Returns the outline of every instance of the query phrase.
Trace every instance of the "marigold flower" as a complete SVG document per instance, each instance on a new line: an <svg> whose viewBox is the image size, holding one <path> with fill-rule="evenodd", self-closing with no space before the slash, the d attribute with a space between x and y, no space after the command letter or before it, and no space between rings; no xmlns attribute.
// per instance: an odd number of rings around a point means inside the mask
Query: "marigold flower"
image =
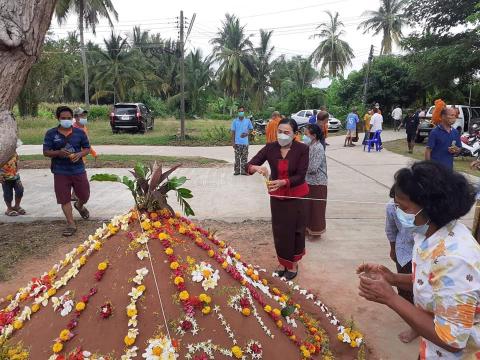
<svg viewBox="0 0 480 360"><path fill-rule="evenodd" d="M80 312L84 310L86 306L87 305L83 302L78 302L75 307L76 311Z"/></svg>
<svg viewBox="0 0 480 360"><path fill-rule="evenodd" d="M161 232L163 233L159 233L158 236L159 240L165 240L169 238L169 235L165 233Z"/></svg>
<svg viewBox="0 0 480 360"><path fill-rule="evenodd" d="M84 246L83 245L79 245L76 250L77 254L80 254L84 252L85 250Z"/></svg>
<svg viewBox="0 0 480 360"><path fill-rule="evenodd" d="M146 221L145 221L141 223L142 229L146 231L147 231L151 230L151 226L150 222Z"/></svg>
<svg viewBox="0 0 480 360"><path fill-rule="evenodd" d="M108 265L108 263L106 262L102 262L98 264L98 270L103 271L107 269Z"/></svg>
<svg viewBox="0 0 480 360"><path fill-rule="evenodd" d="M277 308L273 309L273 311L274 315L279 316L281 315L281 311L278 309Z"/></svg>
<svg viewBox="0 0 480 360"><path fill-rule="evenodd" d="M31 309L33 313L35 313L39 311L40 307L40 305L36 303L32 305Z"/></svg>
<svg viewBox="0 0 480 360"><path fill-rule="evenodd" d="M151 212L150 214L150 218L154 220L158 218L158 214L154 212Z"/></svg>
<svg viewBox="0 0 480 360"><path fill-rule="evenodd" d="M162 225L160 221L156 221L153 223L153 227L158 228L160 228Z"/></svg>
<svg viewBox="0 0 480 360"><path fill-rule="evenodd" d="M188 292L184 290L185 291L180 292L179 296L180 300L185 301L189 299L189 297L190 297Z"/></svg>
<svg viewBox="0 0 480 360"><path fill-rule="evenodd" d="M355 340L352 340L350 343L350 345L352 348L357 347L357 344Z"/></svg>
<svg viewBox="0 0 480 360"><path fill-rule="evenodd" d="M169 247L165 249L165 254L168 255L172 255L174 252L172 248Z"/></svg>
<svg viewBox="0 0 480 360"><path fill-rule="evenodd" d="M226 269L228 267L228 263L225 261L224 261L221 266L222 266L223 269Z"/></svg>
<svg viewBox="0 0 480 360"><path fill-rule="evenodd" d="M28 293L22 293L20 296L20 300L24 300L28 297Z"/></svg>
<svg viewBox="0 0 480 360"><path fill-rule="evenodd" d="M248 268L246 272L246 273L248 276L252 276L254 274L254 270L252 268Z"/></svg>
<svg viewBox="0 0 480 360"><path fill-rule="evenodd" d="M142 284L143 285L139 285L137 288L137 291L142 292L144 292L146 290L146 286Z"/></svg>
<svg viewBox="0 0 480 360"><path fill-rule="evenodd" d="M283 324L284 323L280 320L279 319L276 323L277 327L282 328Z"/></svg>
<svg viewBox="0 0 480 360"><path fill-rule="evenodd" d="M268 284L268 280L266 279L262 279L262 284L266 286Z"/></svg>
<svg viewBox="0 0 480 360"><path fill-rule="evenodd" d="M220 241L219 243L219 247L224 248L225 246L225 242L224 241Z"/></svg>
<svg viewBox="0 0 480 360"><path fill-rule="evenodd" d="M205 315L209 314L211 311L211 307L209 306L204 306L206 307L202 308L202 313Z"/></svg>
<svg viewBox="0 0 480 360"><path fill-rule="evenodd" d="M18 330L22 328L23 326L23 321L19 320L15 320L13 323L13 326L15 330Z"/></svg>
<svg viewBox="0 0 480 360"><path fill-rule="evenodd" d="M311 356L311 354L309 350L306 349L302 351L302 354L304 358L310 358Z"/></svg>
<svg viewBox="0 0 480 360"><path fill-rule="evenodd" d="M124 341L124 343L128 346L130 346L134 344L135 343L135 339L128 336L125 336Z"/></svg>
<svg viewBox="0 0 480 360"><path fill-rule="evenodd" d="M81 266L85 265L86 261L87 263L87 258L84 256L80 257L79 260L80 265L83 265Z"/></svg>
<svg viewBox="0 0 480 360"><path fill-rule="evenodd" d="M239 359L243 357L243 353L242 349L238 346L233 346L231 349L233 356Z"/></svg>
<svg viewBox="0 0 480 360"><path fill-rule="evenodd" d="M101 249L102 245L100 242L96 241L94 245L94 249L98 251L99 250Z"/></svg>
<svg viewBox="0 0 480 360"><path fill-rule="evenodd" d="M13 299L13 295L9 294L10 295L7 295L6 299L7 301L11 301Z"/></svg>
<svg viewBox="0 0 480 360"><path fill-rule="evenodd" d="M179 263L175 261L171 263L170 262L170 267L172 270L176 270L179 266Z"/></svg>
<svg viewBox="0 0 480 360"><path fill-rule="evenodd" d="M48 297L50 297L56 294L57 290L54 288L50 288L47 292Z"/></svg>
<svg viewBox="0 0 480 360"><path fill-rule="evenodd" d="M58 353L62 351L63 349L63 344L61 342L57 342L53 345L52 350L54 353Z"/></svg>
<svg viewBox="0 0 480 360"><path fill-rule="evenodd" d="M63 341L64 342L69 340L70 338L70 331L67 329L63 329L65 330L62 330L59 336L59 339Z"/></svg>
<svg viewBox="0 0 480 360"><path fill-rule="evenodd" d="M241 258L241 255L238 253L235 254L235 259L238 260L242 259Z"/></svg>
<svg viewBox="0 0 480 360"><path fill-rule="evenodd" d="M268 313L270 313L272 311L272 307L270 305L266 305L264 308L264 310Z"/></svg>
<svg viewBox="0 0 480 360"><path fill-rule="evenodd" d="M184 281L183 277L181 277L177 276L176 278L175 276L174 283L176 285L180 285L178 284L184 283Z"/></svg>
<svg viewBox="0 0 480 360"><path fill-rule="evenodd" d="M180 226L178 232L181 234L185 234L187 230L184 226Z"/></svg>
<svg viewBox="0 0 480 360"><path fill-rule="evenodd" d="M130 318L135 317L133 316L137 315L137 309L135 308L128 308L127 311L127 316Z"/></svg>
<svg viewBox="0 0 480 360"><path fill-rule="evenodd" d="M246 307L244 308L242 308L242 313L244 316L248 316L252 313L251 312L250 308Z"/></svg>
<svg viewBox="0 0 480 360"><path fill-rule="evenodd" d="M213 257L215 254L214 250L209 250L208 252L208 256L211 257Z"/></svg>
<svg viewBox="0 0 480 360"><path fill-rule="evenodd" d="M163 351L162 347L158 346L157 346L152 349L152 354L155 356L161 357L159 356L161 356Z"/></svg>

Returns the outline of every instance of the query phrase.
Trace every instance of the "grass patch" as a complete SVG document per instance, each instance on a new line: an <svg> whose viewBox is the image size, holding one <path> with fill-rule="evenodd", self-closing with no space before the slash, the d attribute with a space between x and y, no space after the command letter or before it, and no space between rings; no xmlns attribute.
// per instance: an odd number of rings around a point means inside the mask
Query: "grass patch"
<svg viewBox="0 0 480 360"><path fill-rule="evenodd" d="M415 146L412 154L407 152L407 143L405 139L400 139L382 143L384 148L395 153L410 157L417 160L424 160L424 156L426 144L415 144ZM468 158L458 157L454 159L454 169L457 171L466 173L471 175L478 176L480 175L480 172L477 170L472 170L470 167L470 163L475 159L470 157Z"/></svg>
<svg viewBox="0 0 480 360"><path fill-rule="evenodd" d="M150 145L181 146L185 145L192 146L215 146L230 145L231 140L230 130L231 120L186 120L186 129L187 139L183 142L179 140L180 128L180 121L172 118L164 119L155 119L155 129L144 134L125 133L113 134L108 120L104 119L96 119L90 120L88 125L89 135L92 145ZM58 124L55 118L39 118L18 118L19 138L26 144L42 144L44 137L46 131ZM253 144L260 144L265 142L265 137L261 137Z"/></svg>
<svg viewBox="0 0 480 360"><path fill-rule="evenodd" d="M100 155L95 161L92 157L87 157L86 168L133 168L137 162L143 162L147 163L155 161L165 166L182 163L184 167L192 167L196 168L201 167L216 167L225 165L227 162L215 159L200 157L185 157L165 156L143 155ZM21 162L20 167L26 169L41 169L50 167L50 159L45 158L43 155L22 155L20 159Z"/></svg>

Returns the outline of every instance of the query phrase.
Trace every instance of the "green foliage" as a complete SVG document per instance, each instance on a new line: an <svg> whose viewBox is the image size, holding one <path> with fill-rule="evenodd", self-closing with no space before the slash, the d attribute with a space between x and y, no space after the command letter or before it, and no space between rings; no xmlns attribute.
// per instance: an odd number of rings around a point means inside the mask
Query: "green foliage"
<svg viewBox="0 0 480 360"><path fill-rule="evenodd" d="M302 109L318 109L324 102L324 91L320 89L316 88L307 88L302 91L295 91L291 93L287 96L286 107L286 113L289 115ZM284 103L279 105L284 106Z"/></svg>
<svg viewBox="0 0 480 360"><path fill-rule="evenodd" d="M166 103L160 99L148 94L147 94L143 96L143 98L142 102L150 109L155 117L166 117L169 115Z"/></svg>
<svg viewBox="0 0 480 360"><path fill-rule="evenodd" d="M223 145L228 142L231 136L231 132L230 132L229 128L222 126L216 126L207 131L207 139L213 144Z"/></svg>

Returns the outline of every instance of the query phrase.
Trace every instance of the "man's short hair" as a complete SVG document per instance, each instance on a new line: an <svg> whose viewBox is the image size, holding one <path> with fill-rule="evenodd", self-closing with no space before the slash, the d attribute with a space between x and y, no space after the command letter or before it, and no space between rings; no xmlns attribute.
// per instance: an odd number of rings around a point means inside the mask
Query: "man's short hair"
<svg viewBox="0 0 480 360"><path fill-rule="evenodd" d="M319 121L328 120L329 116L329 113L325 111L321 111L317 113L317 115L316 120Z"/></svg>
<svg viewBox="0 0 480 360"><path fill-rule="evenodd" d="M66 106L58 106L56 110L56 116L57 120L59 118L61 113L64 112L69 111L73 118L73 111L70 107Z"/></svg>
<svg viewBox="0 0 480 360"><path fill-rule="evenodd" d="M242 105L241 104L238 108L238 110L243 109L244 109L246 108Z"/></svg>

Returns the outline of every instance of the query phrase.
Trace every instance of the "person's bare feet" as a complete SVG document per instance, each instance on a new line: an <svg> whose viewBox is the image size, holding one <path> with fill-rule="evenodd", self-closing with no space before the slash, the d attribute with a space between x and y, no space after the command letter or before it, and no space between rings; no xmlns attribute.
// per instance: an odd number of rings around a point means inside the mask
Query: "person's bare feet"
<svg viewBox="0 0 480 360"><path fill-rule="evenodd" d="M409 343L411 342L419 336L417 332L413 329L411 328L409 329L404 331L399 334L398 336L401 342L405 343Z"/></svg>

